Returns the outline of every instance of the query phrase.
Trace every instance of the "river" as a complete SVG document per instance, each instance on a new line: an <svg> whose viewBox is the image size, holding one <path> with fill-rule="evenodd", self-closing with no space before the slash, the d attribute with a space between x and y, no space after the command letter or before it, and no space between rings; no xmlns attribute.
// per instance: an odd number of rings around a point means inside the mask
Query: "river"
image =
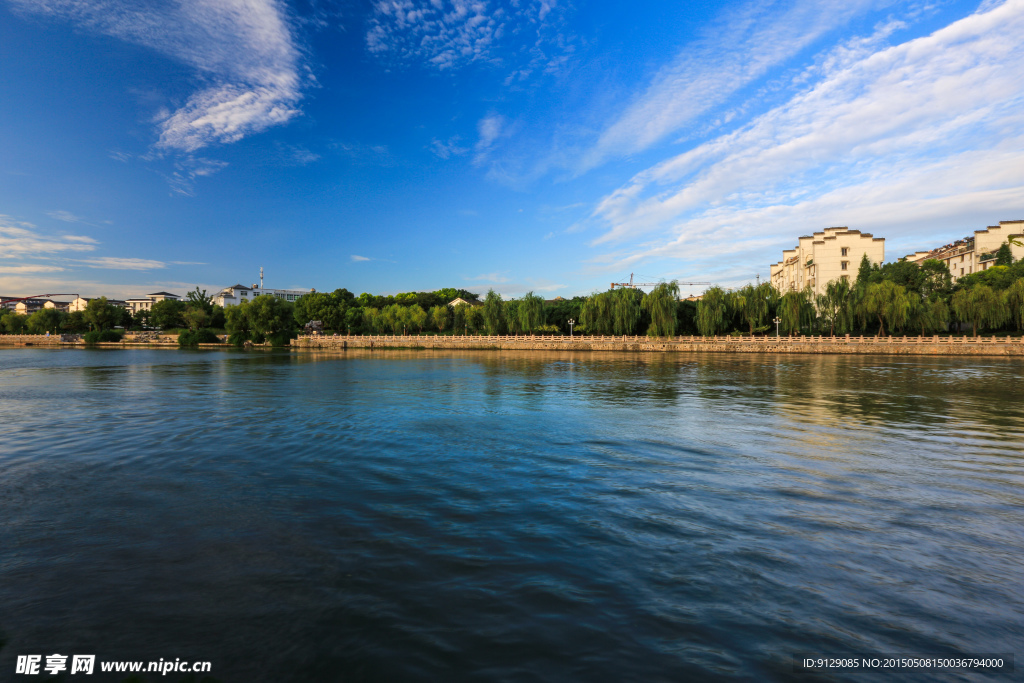
<svg viewBox="0 0 1024 683"><path fill-rule="evenodd" d="M1024 630L1024 360L991 358L384 351L329 353L66 349L0 349L0 631L8 641L0 652L0 680L34 680L13 674L16 655L91 654L104 660L204 660L217 681L577 681L790 680L798 654L923 654L1020 653ZM1012 674L900 672L901 680L1011 680ZM858 673L833 672L806 680L863 680ZM98 673L74 680L123 680Z"/></svg>

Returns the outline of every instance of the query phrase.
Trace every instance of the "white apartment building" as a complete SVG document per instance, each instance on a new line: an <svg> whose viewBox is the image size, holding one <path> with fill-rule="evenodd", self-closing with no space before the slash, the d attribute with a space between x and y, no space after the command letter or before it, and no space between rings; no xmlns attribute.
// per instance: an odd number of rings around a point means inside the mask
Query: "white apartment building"
<svg viewBox="0 0 1024 683"><path fill-rule="evenodd" d="M827 283L836 279L844 279L852 284L856 280L858 268L865 254L871 263L880 265L884 260L884 239L844 227L830 227L822 232L816 232L811 236L800 236L797 247L783 252L783 259L770 267L770 282L781 293L801 290L809 286L815 295L824 293Z"/></svg>
<svg viewBox="0 0 1024 683"><path fill-rule="evenodd" d="M263 288L255 283L250 287L238 284L224 289L213 297L214 303L223 307L231 305L237 305L243 302L250 301L261 295L272 295L287 301L293 302L303 295L316 290L296 289L297 290Z"/></svg>
<svg viewBox="0 0 1024 683"><path fill-rule="evenodd" d="M919 251L904 257L908 261L920 265L923 261L931 259L943 261L950 270L952 281L956 282L961 277L985 270L995 265L996 253L1002 244L1007 243L1010 237L1024 242L1024 219L1013 221L1000 221L999 226L990 226L984 229L975 231L974 235L929 251ZM1015 261L1024 258L1024 247L1010 243L1011 253Z"/></svg>
<svg viewBox="0 0 1024 683"><path fill-rule="evenodd" d="M180 301L182 297L172 293L166 292L158 292L139 297L132 297L126 300L126 307L130 310L133 315L142 310L151 310L153 305L159 301L168 300Z"/></svg>
<svg viewBox="0 0 1024 683"><path fill-rule="evenodd" d="M68 312L80 312L85 311L89 301L90 301L97 297L77 297L68 306ZM123 300L107 299L108 304L123 308L127 308L128 306L127 302Z"/></svg>

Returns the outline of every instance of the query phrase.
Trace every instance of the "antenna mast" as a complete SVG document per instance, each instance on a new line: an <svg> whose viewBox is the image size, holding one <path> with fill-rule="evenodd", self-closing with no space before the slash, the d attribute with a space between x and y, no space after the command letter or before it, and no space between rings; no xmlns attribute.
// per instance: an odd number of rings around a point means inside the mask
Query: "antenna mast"
<svg viewBox="0 0 1024 683"><path fill-rule="evenodd" d="M264 277L263 268L261 265L260 270L260 289L263 290L263 279Z"/></svg>

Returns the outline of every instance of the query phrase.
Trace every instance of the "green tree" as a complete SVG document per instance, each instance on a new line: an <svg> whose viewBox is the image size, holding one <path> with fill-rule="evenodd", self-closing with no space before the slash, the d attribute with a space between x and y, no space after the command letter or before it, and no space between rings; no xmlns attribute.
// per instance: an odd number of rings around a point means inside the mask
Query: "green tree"
<svg viewBox="0 0 1024 683"><path fill-rule="evenodd" d="M824 293L816 297L816 302L819 315L823 323L829 325L829 335L834 337L837 329L843 334L849 329L851 321L848 312L848 301L850 294L850 287L848 282L841 278L837 278L827 283Z"/></svg>
<svg viewBox="0 0 1024 683"><path fill-rule="evenodd" d="M111 328L121 320L121 310L116 306L109 304L106 297L99 297L89 301L84 312L84 318L86 322L97 330L102 330Z"/></svg>
<svg viewBox="0 0 1024 683"><path fill-rule="evenodd" d="M382 331L384 323L382 318L380 309L373 307L364 307L362 309L364 322L368 330L373 333L379 333Z"/></svg>
<svg viewBox="0 0 1024 683"><path fill-rule="evenodd" d="M484 311L482 306L467 306L465 312L465 324L468 331L477 332L481 330L485 325Z"/></svg>
<svg viewBox="0 0 1024 683"><path fill-rule="evenodd" d="M1000 327L1006 320L1008 312L1006 298L987 285L977 285L968 289L964 288L955 292L952 301L952 308L959 321L970 323L973 329L973 335L978 336L979 329Z"/></svg>
<svg viewBox="0 0 1024 683"><path fill-rule="evenodd" d="M67 314L54 308L44 308L27 317L26 323L28 330L34 334L55 333L60 329L63 321Z"/></svg>
<svg viewBox="0 0 1024 683"><path fill-rule="evenodd" d="M409 326L417 329L421 333L428 320L428 314L419 304L415 304L407 308L407 318Z"/></svg>
<svg viewBox="0 0 1024 683"><path fill-rule="evenodd" d="M858 270L858 276L855 284L859 286L866 286L872 280L873 270L872 265L866 253L862 257Z"/></svg>
<svg viewBox="0 0 1024 683"><path fill-rule="evenodd" d="M1018 278L1005 292L1007 312L1011 321L1016 324L1018 330L1024 329L1024 278Z"/></svg>
<svg viewBox="0 0 1024 683"><path fill-rule="evenodd" d="M521 302L515 299L504 300L502 315L505 322L505 329L508 334L517 335L524 331L520 323L519 313Z"/></svg>
<svg viewBox="0 0 1024 683"><path fill-rule="evenodd" d="M1013 258L1011 249L1008 242L1004 242L999 248L996 254L996 266L1009 266L1013 264Z"/></svg>
<svg viewBox="0 0 1024 683"><path fill-rule="evenodd" d="M587 298L582 307L579 320L580 326L590 334L610 334L613 329L613 291L596 293Z"/></svg>
<svg viewBox="0 0 1024 683"><path fill-rule="evenodd" d="M660 283L649 293L643 299L642 306L649 313L651 321L647 332L648 336L657 337L672 337L676 335L677 317L677 305L679 297L679 288L676 280L666 283Z"/></svg>
<svg viewBox="0 0 1024 683"><path fill-rule="evenodd" d="M249 313L251 304L246 300L237 305L230 305L225 308L225 328L232 338L231 341L237 343L248 338L252 331L252 322Z"/></svg>
<svg viewBox="0 0 1024 683"><path fill-rule="evenodd" d="M154 303L150 312L150 320L153 326L163 329L183 327L184 323L183 316L186 306L185 302L170 299L166 299Z"/></svg>
<svg viewBox="0 0 1024 683"><path fill-rule="evenodd" d="M800 291L789 291L780 299L778 314L781 321L781 331L793 335L803 327L813 315L813 306L810 301L810 290L806 288Z"/></svg>
<svg viewBox="0 0 1024 683"><path fill-rule="evenodd" d="M617 335L633 335L637 330L637 326L641 318L641 305L644 295L641 290L627 287L611 290L612 300L611 308L613 333Z"/></svg>
<svg viewBox="0 0 1024 683"><path fill-rule="evenodd" d="M149 326L150 318L150 311L144 308L137 311L133 316L133 327L137 329L142 329Z"/></svg>
<svg viewBox="0 0 1024 683"><path fill-rule="evenodd" d="M879 331L877 336L886 336L885 325L889 325L891 331L901 328L907 321L911 308L910 298L905 288L890 281L884 281L870 284L867 289L862 304L866 315L876 317L879 322Z"/></svg>
<svg viewBox="0 0 1024 683"><path fill-rule="evenodd" d="M720 331L724 331L724 326L728 305L726 292L717 286L706 290L697 304L696 324L699 332L702 336L714 336Z"/></svg>
<svg viewBox="0 0 1024 683"><path fill-rule="evenodd" d="M24 334L27 328L27 324L28 316L10 312L2 318L4 329L8 334Z"/></svg>
<svg viewBox="0 0 1024 683"><path fill-rule="evenodd" d="M186 298L186 305L195 308L201 309L208 315L213 314L213 298L207 295L207 290L200 290L197 285L194 290L187 293Z"/></svg>
<svg viewBox="0 0 1024 683"><path fill-rule="evenodd" d="M482 308L483 322L488 335L497 335L503 333L505 325L503 301L501 296L492 289L490 289L485 297L484 304Z"/></svg>
<svg viewBox="0 0 1024 683"><path fill-rule="evenodd" d="M436 327L439 332L443 332L446 328L449 322L449 310L447 306L442 305L438 305L430 308L430 318L432 325Z"/></svg>
<svg viewBox="0 0 1024 683"><path fill-rule="evenodd" d="M190 305L186 306L185 310L181 314L182 319L190 330L194 331L206 326L210 316L204 308L198 305Z"/></svg>
<svg viewBox="0 0 1024 683"><path fill-rule="evenodd" d="M75 311L69 313L64 319L61 324L62 331L70 333L80 333L88 331L89 326L82 311Z"/></svg>
<svg viewBox="0 0 1024 683"><path fill-rule="evenodd" d="M757 328L761 327L766 321L771 306L773 287L768 283L762 283L756 286L748 284L735 293L732 298L733 306L748 327L752 336Z"/></svg>
<svg viewBox="0 0 1024 683"><path fill-rule="evenodd" d="M952 290L951 274L947 264L943 261L935 259L927 259L920 266L922 276L919 292L925 298L941 297L948 300Z"/></svg>
<svg viewBox="0 0 1024 683"><path fill-rule="evenodd" d="M521 329L527 332L532 332L536 330L541 326L545 324L545 306L544 301L540 296L536 295L531 291L526 294L520 302L518 311L519 323Z"/></svg>
<svg viewBox="0 0 1024 683"><path fill-rule="evenodd" d="M248 313L252 330L255 334L265 336L283 332L292 332L295 326L292 304L275 296L267 295L260 295L249 303Z"/></svg>
<svg viewBox="0 0 1024 683"><path fill-rule="evenodd" d="M908 314L908 325L914 329L920 329L922 336L947 329L949 318L949 309L945 302L940 299L930 300L912 296Z"/></svg>

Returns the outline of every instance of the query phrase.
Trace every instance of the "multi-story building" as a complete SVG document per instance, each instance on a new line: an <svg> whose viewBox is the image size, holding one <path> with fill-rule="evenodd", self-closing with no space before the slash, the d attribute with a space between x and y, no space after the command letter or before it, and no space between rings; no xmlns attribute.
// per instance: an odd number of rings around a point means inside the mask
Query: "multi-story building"
<svg viewBox="0 0 1024 683"><path fill-rule="evenodd" d="M126 300L126 307L130 310L133 315L142 310L151 310L153 305L159 301L168 300L180 301L183 297L167 292L158 292L139 297L132 297Z"/></svg>
<svg viewBox="0 0 1024 683"><path fill-rule="evenodd" d="M96 297L83 297L79 296L70 303L67 310L70 312L78 312L85 311L88 303ZM123 308L127 308L128 306L127 302L123 300L110 299L108 298L106 303Z"/></svg>
<svg viewBox="0 0 1024 683"><path fill-rule="evenodd" d="M250 301L261 295L272 295L284 300L293 302L303 295L316 290L298 289L294 290L288 289L277 289L263 288L255 283L250 287L239 284L224 289L213 297L214 303L223 307L239 304L243 302Z"/></svg>
<svg viewBox="0 0 1024 683"><path fill-rule="evenodd" d="M1003 244L1009 243L1011 254L1015 261L1024 257L1024 246L1008 242L1010 238L1024 243L1024 219L1014 221L1000 221L999 225L975 231L973 235L935 249L916 252L905 257L904 260L920 265L923 261L932 259L943 261L949 268L953 282L964 276L983 271L995 265L996 253Z"/></svg>
<svg viewBox="0 0 1024 683"><path fill-rule="evenodd" d="M783 259L770 267L770 282L781 293L801 290L809 286L815 295L823 293L828 282L837 279L844 279L852 284L856 280L858 267L865 254L871 263L882 263L884 259L884 239L844 227L830 227L822 232L817 232L810 236L800 236L797 247L783 252Z"/></svg>

